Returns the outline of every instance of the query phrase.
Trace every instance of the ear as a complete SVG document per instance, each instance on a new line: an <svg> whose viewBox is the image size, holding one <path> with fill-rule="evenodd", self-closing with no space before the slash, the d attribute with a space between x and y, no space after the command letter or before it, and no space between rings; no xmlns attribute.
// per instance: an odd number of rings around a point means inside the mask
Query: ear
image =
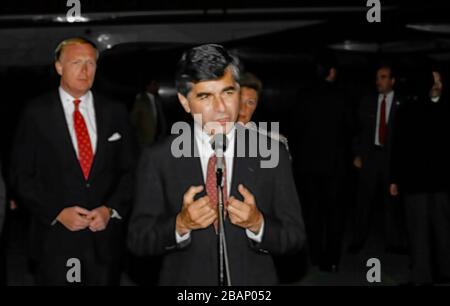
<svg viewBox="0 0 450 306"><path fill-rule="evenodd" d="M183 95L181 93L177 93L178 97L180 103L186 112L189 113L191 112L191 110L190 108L188 99Z"/></svg>
<svg viewBox="0 0 450 306"><path fill-rule="evenodd" d="M395 85L396 79L394 78L392 78L392 84Z"/></svg>
<svg viewBox="0 0 450 306"><path fill-rule="evenodd" d="M62 75L63 68L62 65L60 61L56 61L55 64L55 68L57 72L61 77Z"/></svg>

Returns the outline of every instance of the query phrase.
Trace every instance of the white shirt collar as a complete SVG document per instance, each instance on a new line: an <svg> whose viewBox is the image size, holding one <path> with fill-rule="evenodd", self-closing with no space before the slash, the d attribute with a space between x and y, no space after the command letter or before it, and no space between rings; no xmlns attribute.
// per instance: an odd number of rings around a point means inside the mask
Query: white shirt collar
<svg viewBox="0 0 450 306"><path fill-rule="evenodd" d="M394 91L392 90L386 94L380 93L379 92L379 97L381 98L385 95L386 95L386 99L390 101L391 100L392 100L394 95Z"/></svg>
<svg viewBox="0 0 450 306"><path fill-rule="evenodd" d="M431 97L431 101L435 103L439 102L440 98L440 96L436 96L438 97Z"/></svg>
<svg viewBox="0 0 450 306"><path fill-rule="evenodd" d="M209 158L214 152L210 145L211 136L204 132L202 128L196 123L194 123L194 134L198 149L199 149L199 157L205 157ZM234 156L234 151L235 129L235 124L226 135L228 144L225 152L224 153L224 157L230 157Z"/></svg>
<svg viewBox="0 0 450 306"><path fill-rule="evenodd" d="M72 96L68 93L60 86L58 90L59 90L60 99L65 107L69 105L74 106L73 102L76 98ZM88 105L85 104L91 104L92 102L92 93L93 92L89 91L88 92L79 98L77 99L81 100L80 107L81 108L82 108Z"/></svg>

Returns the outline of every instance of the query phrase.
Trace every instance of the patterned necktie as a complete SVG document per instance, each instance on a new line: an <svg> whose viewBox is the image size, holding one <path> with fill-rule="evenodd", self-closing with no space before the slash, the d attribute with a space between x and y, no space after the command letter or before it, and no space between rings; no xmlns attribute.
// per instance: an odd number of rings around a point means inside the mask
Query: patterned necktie
<svg viewBox="0 0 450 306"><path fill-rule="evenodd" d="M378 133L379 137L379 144L383 146L385 142L386 130L386 95L383 95L383 97L380 108L379 125Z"/></svg>
<svg viewBox="0 0 450 306"><path fill-rule="evenodd" d="M207 195L209 196L212 208L217 210L218 202L217 186L216 173L216 166L217 158L214 153L209 159L207 169L206 187ZM225 157L224 160L223 183L223 191L224 195L223 199L224 207L224 218L226 214L227 200L227 191L226 170ZM214 227L217 234L218 224L218 219L214 223Z"/></svg>
<svg viewBox="0 0 450 306"><path fill-rule="evenodd" d="M84 176L87 181L89 174L92 164L94 155L86 123L82 115L79 110L79 105L82 100L76 99L74 101L75 108L73 114L73 121L76 138L77 139L78 155L79 162Z"/></svg>

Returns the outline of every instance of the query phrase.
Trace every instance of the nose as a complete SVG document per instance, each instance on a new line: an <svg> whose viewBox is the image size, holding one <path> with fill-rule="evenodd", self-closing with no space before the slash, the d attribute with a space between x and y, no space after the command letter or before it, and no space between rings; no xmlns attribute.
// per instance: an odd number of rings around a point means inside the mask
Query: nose
<svg viewBox="0 0 450 306"><path fill-rule="evenodd" d="M219 96L220 97L216 97L214 101L214 110L217 112L225 112L225 104L222 98Z"/></svg>

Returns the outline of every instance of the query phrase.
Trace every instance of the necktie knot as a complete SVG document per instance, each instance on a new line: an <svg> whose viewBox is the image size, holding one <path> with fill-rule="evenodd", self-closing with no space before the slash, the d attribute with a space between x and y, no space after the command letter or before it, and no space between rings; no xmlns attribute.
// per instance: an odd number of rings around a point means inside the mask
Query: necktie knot
<svg viewBox="0 0 450 306"><path fill-rule="evenodd" d="M79 110L79 105L81 102L81 100L79 99L75 99L73 102L75 106L75 110Z"/></svg>

